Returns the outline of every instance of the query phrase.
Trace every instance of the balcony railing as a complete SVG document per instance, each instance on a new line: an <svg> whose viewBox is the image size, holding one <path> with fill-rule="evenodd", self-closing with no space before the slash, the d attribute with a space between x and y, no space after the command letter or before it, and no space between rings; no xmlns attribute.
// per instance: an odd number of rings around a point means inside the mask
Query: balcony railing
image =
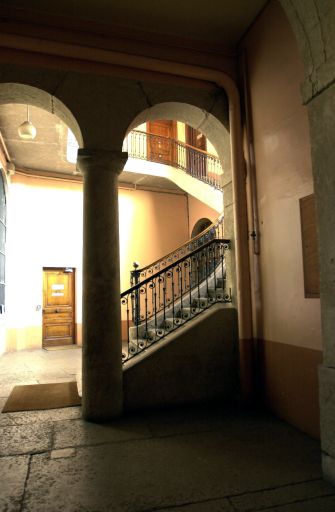
<svg viewBox="0 0 335 512"><path fill-rule="evenodd" d="M208 184L217 189L222 190L222 180L223 170L219 159L213 155L177 140L136 130L132 130L128 135L124 144L124 150L128 152L129 156L138 159L146 160L172 166L199 180Z"/></svg>

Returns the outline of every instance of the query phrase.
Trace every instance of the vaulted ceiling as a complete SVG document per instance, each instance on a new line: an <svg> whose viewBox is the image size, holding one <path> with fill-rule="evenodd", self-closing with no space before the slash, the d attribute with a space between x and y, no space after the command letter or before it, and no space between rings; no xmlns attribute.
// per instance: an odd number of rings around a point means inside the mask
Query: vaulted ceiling
<svg viewBox="0 0 335 512"><path fill-rule="evenodd" d="M83 20L90 20L108 25L122 27L130 31L137 30L158 34L182 37L219 45L228 49L233 49L256 17L269 0L212 0L208 1L200 0L106 0L59 0L52 2L41 0L2 0L0 4L12 7L28 8L39 12Z"/></svg>
<svg viewBox="0 0 335 512"><path fill-rule="evenodd" d="M29 21L28 14L43 23L60 25L66 21L67 27L78 20L85 22L90 20L98 26L109 27L111 32L123 37L136 32L136 37L144 39L148 36L171 38L178 37L180 43L184 39L196 41L198 49L200 44L216 46L219 51L234 52L237 44L257 16L267 3L267 0L211 0L206 2L202 0L118 0L59 0L52 2L41 0L0 0L0 20L3 24L11 17L21 16L21 21ZM75 165L67 163L66 155L67 129L56 116L35 108L31 108L32 118L38 130L36 141L30 142L20 140L16 130L25 118L25 105L11 105L0 105L0 129L14 163L22 169L30 169L59 172L71 174L75 169Z"/></svg>

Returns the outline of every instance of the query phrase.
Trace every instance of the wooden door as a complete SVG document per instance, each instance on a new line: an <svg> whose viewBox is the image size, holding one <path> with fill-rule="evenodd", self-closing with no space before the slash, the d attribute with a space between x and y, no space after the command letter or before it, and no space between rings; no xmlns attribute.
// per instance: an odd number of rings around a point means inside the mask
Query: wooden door
<svg viewBox="0 0 335 512"><path fill-rule="evenodd" d="M185 126L186 130L185 135L186 135L187 153L187 166L189 174L190 174L201 179L206 176L207 172L207 159L206 161L207 153L207 141L205 136L199 131L193 128L188 125Z"/></svg>
<svg viewBox="0 0 335 512"><path fill-rule="evenodd" d="M176 122L168 120L155 120L157 121L147 123L147 132L152 136L148 136L147 150L148 160L167 164L171 164L174 162L174 158L176 151L174 143L176 132Z"/></svg>
<svg viewBox="0 0 335 512"><path fill-rule="evenodd" d="M75 344L74 313L74 289L75 273L73 268L48 268L43 270L43 347Z"/></svg>

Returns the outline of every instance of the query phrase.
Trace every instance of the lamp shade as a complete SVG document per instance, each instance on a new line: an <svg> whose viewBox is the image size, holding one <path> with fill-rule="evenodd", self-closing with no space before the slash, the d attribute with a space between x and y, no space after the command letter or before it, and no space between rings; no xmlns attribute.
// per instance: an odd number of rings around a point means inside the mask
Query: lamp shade
<svg viewBox="0 0 335 512"><path fill-rule="evenodd" d="M18 129L18 133L20 137L21 138L25 140L33 140L36 136L37 131L35 127L29 120L25 121L20 125Z"/></svg>

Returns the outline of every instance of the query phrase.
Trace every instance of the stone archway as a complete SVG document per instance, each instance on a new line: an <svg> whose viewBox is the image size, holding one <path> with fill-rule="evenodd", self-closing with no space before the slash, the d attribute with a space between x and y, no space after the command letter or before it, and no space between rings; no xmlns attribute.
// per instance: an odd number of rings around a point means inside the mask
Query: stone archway
<svg viewBox="0 0 335 512"><path fill-rule="evenodd" d="M335 119L333 113L335 109L335 40L328 28L335 24L335 6L332 2L320 1L310 1L307 7L297 0L279 0L286 14L296 38L303 59L305 71L305 79L302 85L302 101L307 107L309 116L312 159L318 226L320 262L320 290L323 346L323 364L319 371L320 394L322 459L324 476L335 483L335 440L334 436L335 416L335 309L334 303L335 291L334 269L335 255L335 239L333 235L335 228L335 177L333 167L335 151L332 135L335 131Z"/></svg>
<svg viewBox="0 0 335 512"><path fill-rule="evenodd" d="M171 67L170 62L152 59L138 59L130 57L130 63L126 57L122 65L150 71L152 78L141 81L99 74L99 80L90 79L91 75L72 70L64 73L62 69L42 69L40 64L34 67L14 64L4 70L2 81L24 83L28 80L30 86L47 90L50 97L57 96L63 104L67 105L80 126L85 150L79 150L79 165L85 173L84 190L88 192L84 201L84 212L92 207L85 223L93 222L86 230L87 235L101 231L101 223L109 214L113 218L108 227L110 240L101 238L100 243L105 242L105 260L110 258L109 246L112 238L117 253L118 242L115 227L117 223L117 211L109 207L116 188L117 179L106 180L107 169L116 174L122 170L126 156L120 151L126 130L141 112L155 109L161 104L172 102L187 104L199 110L202 116L213 116L227 127L229 121L232 174L225 191L234 221L234 241L233 246L238 268L235 292L239 305L240 354L249 353L251 345L251 326L249 273L246 199L240 119L240 106L237 86L228 74L213 69L181 64ZM99 291L98 282L93 283L94 266L97 275L103 268L91 252L92 246L89 235L85 246L88 281L93 285L97 296L102 296L108 312L108 297L119 293L119 282L117 274L117 257L113 259L115 266L110 270L114 276L113 284L106 290ZM85 413L86 417L100 418L106 401L94 402L96 394L93 383L91 387L92 397L86 401L95 409L93 415ZM87 301L87 318L91 318L90 336L93 345L97 336L93 328L99 323L99 310L94 320L93 304ZM98 193L92 198L97 188L97 176L101 176L100 189L106 191L110 187L109 200L106 194L106 207L105 212ZM168 77L173 70L175 77L169 76L169 86L155 79L155 73L162 73ZM105 371L107 392L111 383L110 372L101 368L101 375ZM98 385L102 384L96 367L91 373ZM200 129L215 143L214 137L207 133L204 124ZM114 52L109 52L109 64L113 64ZM106 366L106 361L100 351L101 366ZM198 122L189 122L194 128L199 127ZM247 393L251 383L247 383L243 388ZM121 371L119 367L117 380L119 385ZM105 333L106 343L109 336L107 328ZM245 367L251 366L246 360ZM96 213L96 209L101 215L101 219ZM100 256L103 251L100 246Z"/></svg>
<svg viewBox="0 0 335 512"><path fill-rule="evenodd" d="M124 136L135 127L145 122L160 119L177 120L200 130L212 143L217 151L224 168L227 171L223 180L225 231L225 237L232 239L233 252L227 263L227 286L232 289L233 304L238 310L239 327L240 337L239 341L241 394L246 402L250 399L253 393L251 333L250 298L250 278L247 257L247 235L241 236L243 231L247 232L246 219L245 185L238 162L242 159L242 148L238 144L234 147L231 129L234 124L232 112L235 107L238 111L239 105L234 104L234 100L230 97L229 110L229 120L227 113L216 116L209 112L196 106L194 102L187 103L170 101L158 102L143 110L132 120L127 129ZM241 256L247 258L241 264ZM239 131L239 124L235 130Z"/></svg>
<svg viewBox="0 0 335 512"><path fill-rule="evenodd" d="M200 130L211 142L217 151L224 170L223 185L223 192L224 196L231 197L232 193L232 175L231 160L230 135L228 127L229 123L227 116L219 119L212 114L190 103L178 102L169 102L167 101L150 106L139 113L131 122L125 134L125 137L133 128L146 122L161 119L180 121L193 127ZM227 204L223 204L225 223L225 237L234 239L235 235L235 223L233 207L231 203L227 201ZM235 266L232 260L228 265L229 285L233 290L233 303L237 307L236 281Z"/></svg>
<svg viewBox="0 0 335 512"><path fill-rule="evenodd" d="M200 218L193 227L191 234L191 238L193 238L199 234L212 224L211 220L207 218Z"/></svg>
<svg viewBox="0 0 335 512"><path fill-rule="evenodd" d="M211 141L217 152L225 170L225 183L231 182L231 159L230 144L229 123L228 118L220 120L212 114L191 104L176 102L165 102L154 105L138 114L132 122L127 131L127 133L132 129L140 124L155 119L166 119L177 120L189 125L194 128L199 130Z"/></svg>
<svg viewBox="0 0 335 512"><path fill-rule="evenodd" d="M17 125L13 120L17 119L17 113L23 111L26 115L26 105L39 112L50 121L50 132L48 127L47 138L53 129L61 124L67 134L67 127L74 131L78 139L82 144L82 134L78 123L68 107L64 103L44 89L22 83L6 82L0 84L1 127L4 145L2 147L5 156L1 163L5 180L5 185L11 188L8 198L8 236L6 242L7 259L6 270L7 285L5 327L1 334L0 351L8 351L26 348L42 348L43 319L42 312L42 288L41 275L42 263L37 256L44 251L36 248L33 234L36 225L42 231L40 213L42 219L48 221L41 237L36 236L47 248L48 244L46 233L51 233L50 211L57 212L57 226L65 225L60 220L60 207L58 203L51 205L48 212L44 208L37 209L38 202L34 201L34 205L29 205L29 189L22 180L18 186L20 178L17 170L21 169L21 179L26 170L32 173L41 165L40 170L44 169L40 162L37 148L41 148L45 139L38 127L37 139L28 142L31 148L27 149L27 141L23 141L18 137L17 130L19 125L26 117L22 118ZM28 302L20 306L17 296L22 285L22 279L31 283L36 283L37 293L36 299L29 285ZM29 326L32 322L32 314L25 315L25 311L33 311L33 304L39 303L40 314L35 316L35 328L32 344L29 340ZM22 160L18 155L18 147L22 148L22 153L30 152L32 156L30 162L37 165L22 165ZM30 249L27 253L23 239L22 233L28 233ZM15 193L21 187L24 192L22 201ZM49 151L45 151L44 163L51 159ZM28 222L29 215L35 210L34 222ZM78 261L81 259L81 249L79 249ZM17 229L18 224L22 227L22 231ZM15 217L21 221L16 224ZM56 232L51 235L56 239ZM21 337L22 328L25 334ZM60 137L60 131L55 131Z"/></svg>

